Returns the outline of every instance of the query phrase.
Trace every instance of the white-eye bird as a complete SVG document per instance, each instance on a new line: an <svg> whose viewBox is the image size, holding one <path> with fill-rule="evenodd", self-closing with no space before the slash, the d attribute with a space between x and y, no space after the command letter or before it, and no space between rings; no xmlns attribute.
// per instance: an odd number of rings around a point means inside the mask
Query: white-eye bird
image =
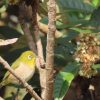
<svg viewBox="0 0 100 100"><path fill-rule="evenodd" d="M19 76L23 79L27 81L30 80L33 75L35 71L36 60L36 56L34 52L33 54L33 52L29 50L30 51L27 51L23 52L19 58L13 63L12 64L11 66L12 68L18 76ZM15 84L19 84L19 81L8 71L7 71L1 83L0 84L0 89L3 85L4 86L11 83Z"/></svg>

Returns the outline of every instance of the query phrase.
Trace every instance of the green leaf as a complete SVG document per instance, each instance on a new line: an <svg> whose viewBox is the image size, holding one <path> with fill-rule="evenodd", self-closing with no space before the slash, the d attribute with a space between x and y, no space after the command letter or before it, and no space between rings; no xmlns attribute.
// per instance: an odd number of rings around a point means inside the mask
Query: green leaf
<svg viewBox="0 0 100 100"><path fill-rule="evenodd" d="M95 10L94 11L91 16L91 21L94 22L93 21L99 24L97 25L100 25L100 16L99 18L100 14L100 7L99 7ZM93 24L93 25L94 25L95 24Z"/></svg>
<svg viewBox="0 0 100 100"><path fill-rule="evenodd" d="M73 40L79 33L72 31L68 31L68 33L66 33L61 37L56 39L55 53L55 57L54 61L55 59L55 64L57 67L60 66L66 66L67 63L68 65L68 63L73 61L73 54L76 50L76 47L75 43L71 42L71 40Z"/></svg>
<svg viewBox="0 0 100 100"><path fill-rule="evenodd" d="M58 73L55 79L54 88L54 100L62 100L68 90L71 83L74 78L77 74L79 69L79 65L75 62L68 64L63 70Z"/></svg>
<svg viewBox="0 0 100 100"><path fill-rule="evenodd" d="M92 4L96 7L98 7L100 4L100 0L92 0Z"/></svg>
<svg viewBox="0 0 100 100"><path fill-rule="evenodd" d="M91 5L87 3L85 3L81 0L57 0L57 2L61 9L62 8L64 10L68 10L77 11L81 12L79 11L84 12L87 13L85 12L90 13L94 11L92 10L96 9Z"/></svg>
<svg viewBox="0 0 100 100"><path fill-rule="evenodd" d="M0 26L0 38L3 37L4 37L4 39L14 38L17 37L17 38L21 36L21 33L20 33L16 30L8 26Z"/></svg>
<svg viewBox="0 0 100 100"><path fill-rule="evenodd" d="M73 28L69 28L71 29L81 33L91 33L92 31L88 29L83 29L79 28L75 27L77 28L74 27Z"/></svg>
<svg viewBox="0 0 100 100"><path fill-rule="evenodd" d="M95 33L100 32L100 30L96 29L90 29L88 28L84 29L80 28L75 27L77 28L74 27L72 28L70 28L70 29L80 33Z"/></svg>
<svg viewBox="0 0 100 100"><path fill-rule="evenodd" d="M47 25L48 23L48 19L49 18L45 17L41 19L40 22Z"/></svg>
<svg viewBox="0 0 100 100"><path fill-rule="evenodd" d="M100 69L100 64L96 64L91 67L95 69Z"/></svg>

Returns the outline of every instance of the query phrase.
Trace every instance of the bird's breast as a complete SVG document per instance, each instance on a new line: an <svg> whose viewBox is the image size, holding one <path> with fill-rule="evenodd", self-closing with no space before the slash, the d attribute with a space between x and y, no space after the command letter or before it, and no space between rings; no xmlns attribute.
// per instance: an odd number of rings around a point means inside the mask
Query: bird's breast
<svg viewBox="0 0 100 100"><path fill-rule="evenodd" d="M15 69L15 73L23 79L27 81L30 80L30 79L33 75L35 71L35 68L33 69L29 67L27 67L29 66L23 63L20 63L19 67ZM12 75L10 75L9 78L12 79L12 83L15 82L13 83L18 83L18 79L17 81L16 78Z"/></svg>

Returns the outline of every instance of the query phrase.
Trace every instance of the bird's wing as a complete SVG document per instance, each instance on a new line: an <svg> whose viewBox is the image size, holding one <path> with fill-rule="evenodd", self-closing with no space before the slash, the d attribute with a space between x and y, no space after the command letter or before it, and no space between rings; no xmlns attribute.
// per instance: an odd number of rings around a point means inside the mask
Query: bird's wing
<svg viewBox="0 0 100 100"><path fill-rule="evenodd" d="M14 70L19 66L20 60L21 59L17 59L14 63L13 62L11 68ZM8 78L10 74L10 73L11 72L7 71L3 79L4 80Z"/></svg>

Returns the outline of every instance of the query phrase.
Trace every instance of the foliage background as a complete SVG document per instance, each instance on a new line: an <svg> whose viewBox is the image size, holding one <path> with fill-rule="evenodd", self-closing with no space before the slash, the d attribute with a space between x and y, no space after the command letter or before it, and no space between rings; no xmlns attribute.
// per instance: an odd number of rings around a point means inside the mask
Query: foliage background
<svg viewBox="0 0 100 100"><path fill-rule="evenodd" d="M55 76L54 95L54 99L57 100L61 100L63 99L71 84L73 79L77 76L80 69L80 63L76 63L75 59L73 57L74 54L77 49L76 38L82 34L92 34L97 38L100 40L100 33L99 35L100 29L100 17L99 19L100 11L100 1L98 0L57 0L57 9L56 26L57 30L61 33L59 37L57 39L56 37L55 54L55 69L57 73ZM19 40L13 45L6 46L4 47L0 47L0 55L4 57L9 63L10 64L18 57L20 53L28 49L29 49L24 35L23 30L22 30L19 22L18 21L18 6L16 5L9 5L9 3L7 0L3 0L1 1L0 2L0 39L19 38ZM48 0L44 0L40 2L39 7L39 15L41 18L39 21L39 23L46 25L48 24L47 9L47 5L46 5ZM34 87L39 94L40 94L40 90L39 79L38 73L36 73L35 79L32 79L31 82ZM45 58L46 48L46 35L41 31L40 30L40 34L42 41L42 43L44 51L44 56ZM0 68L0 78L1 80L5 73L5 71L1 65ZM95 69L100 68L100 62L97 63L99 64L94 64L94 67ZM26 93L21 97L23 98ZM86 79L89 80L91 79Z"/></svg>

